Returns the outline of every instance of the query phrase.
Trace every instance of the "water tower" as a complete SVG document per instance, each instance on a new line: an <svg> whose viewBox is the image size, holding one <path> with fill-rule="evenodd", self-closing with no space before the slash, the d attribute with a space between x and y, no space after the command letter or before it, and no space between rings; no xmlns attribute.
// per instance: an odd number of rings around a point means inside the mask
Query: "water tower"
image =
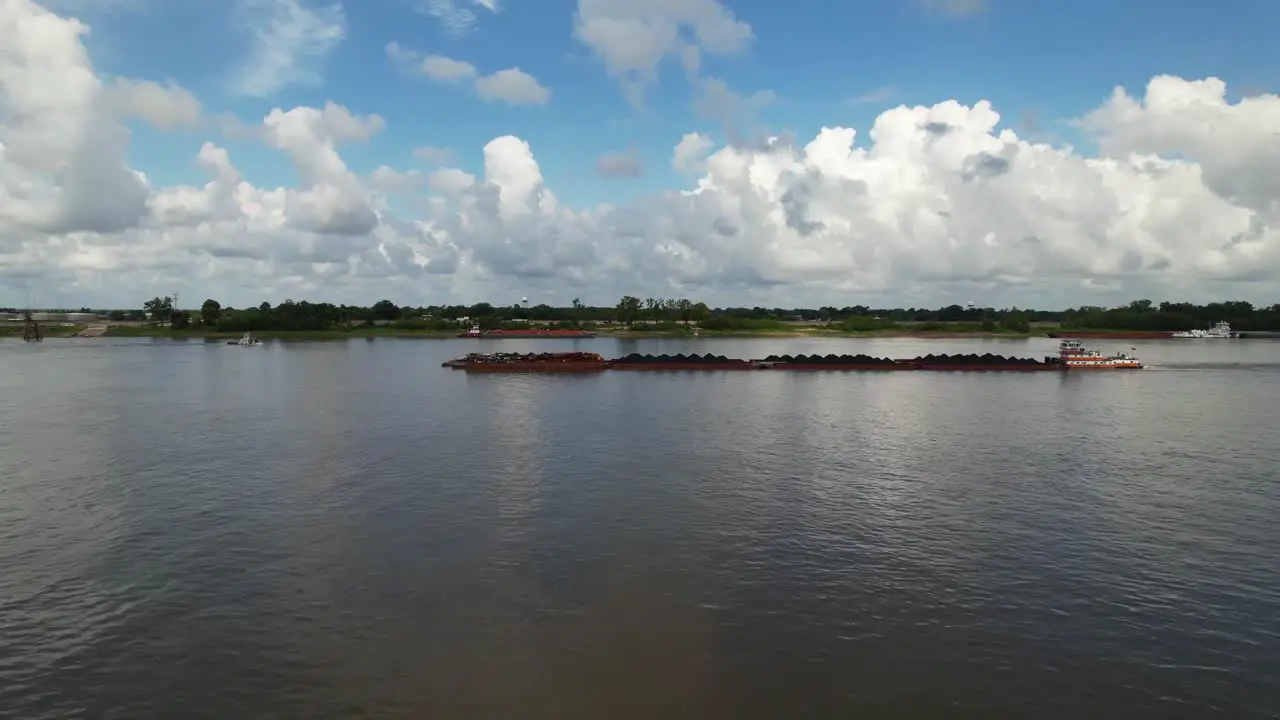
<svg viewBox="0 0 1280 720"><path fill-rule="evenodd" d="M527 310L529 305L529 301L527 297L522 297L520 301L522 308Z"/></svg>

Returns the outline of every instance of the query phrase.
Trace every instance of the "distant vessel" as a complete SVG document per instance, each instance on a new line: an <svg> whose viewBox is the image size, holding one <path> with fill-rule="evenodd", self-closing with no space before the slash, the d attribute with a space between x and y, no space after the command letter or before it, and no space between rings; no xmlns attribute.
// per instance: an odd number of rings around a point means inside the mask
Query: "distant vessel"
<svg viewBox="0 0 1280 720"><path fill-rule="evenodd" d="M245 346L258 346L262 344L261 341L256 338L252 337L251 333L247 332L237 341L229 341L228 345Z"/></svg>
<svg viewBox="0 0 1280 720"><path fill-rule="evenodd" d="M592 338L597 336L596 332L577 329L544 329L540 328L518 329L505 329L483 330L477 325L466 332L459 333L458 337L479 339L488 338L542 338L546 337L557 338Z"/></svg>
<svg viewBox="0 0 1280 720"><path fill-rule="evenodd" d="M1214 338L1237 338L1239 333L1232 330L1230 324L1224 321L1221 321L1214 324L1212 328L1208 330L1195 329L1186 331L1172 333L1171 337L1176 338L1203 338L1207 339Z"/></svg>
<svg viewBox="0 0 1280 720"><path fill-rule="evenodd" d="M1087 349L1077 340L1068 339L1061 342L1059 348L1059 359L1064 368L1070 370L1102 370L1143 369L1143 365L1134 355L1127 353L1120 353L1113 355L1104 355L1101 351Z"/></svg>

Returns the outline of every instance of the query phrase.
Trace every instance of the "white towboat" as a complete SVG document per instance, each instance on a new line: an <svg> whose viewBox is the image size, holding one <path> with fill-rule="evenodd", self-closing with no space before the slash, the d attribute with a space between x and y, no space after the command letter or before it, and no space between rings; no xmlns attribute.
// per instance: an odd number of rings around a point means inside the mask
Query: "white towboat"
<svg viewBox="0 0 1280 720"><path fill-rule="evenodd" d="M1195 329L1187 331L1175 332L1170 336L1174 338L1192 338L1196 339L1201 338L1207 339L1226 338L1237 338L1239 333L1232 330L1230 324L1224 321L1216 322L1211 329L1207 330Z"/></svg>
<svg viewBox="0 0 1280 720"><path fill-rule="evenodd" d="M229 341L227 344L245 347L252 346L259 346L262 344L260 340L254 337L247 331L238 341Z"/></svg>
<svg viewBox="0 0 1280 720"><path fill-rule="evenodd" d="M1084 348L1079 340L1068 340L1061 341L1059 348L1059 362L1070 370L1108 370L1143 369L1143 364L1137 357L1130 353L1119 353L1112 355L1104 355L1101 351Z"/></svg>

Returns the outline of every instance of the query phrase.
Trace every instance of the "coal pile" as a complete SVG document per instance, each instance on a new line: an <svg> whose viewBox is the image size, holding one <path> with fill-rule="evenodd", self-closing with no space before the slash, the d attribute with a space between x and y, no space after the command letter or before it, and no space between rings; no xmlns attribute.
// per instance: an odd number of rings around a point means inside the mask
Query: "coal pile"
<svg viewBox="0 0 1280 720"><path fill-rule="evenodd" d="M765 358L765 362L818 366L829 365L857 365L861 366L890 365L896 364L894 359L874 357L865 354L847 355L837 355L833 354L823 355L771 355Z"/></svg>
<svg viewBox="0 0 1280 720"><path fill-rule="evenodd" d="M953 355L946 354L936 355L932 354L915 358L912 362L924 365L1010 366L1035 365L1043 364L1039 361L1030 358L1009 357L987 353L981 355L975 354Z"/></svg>
<svg viewBox="0 0 1280 720"><path fill-rule="evenodd" d="M704 354L706 355L692 354L687 355L681 354L670 355L666 354L657 355L633 353L615 360L613 364L734 364L746 362L739 359L732 359L722 355Z"/></svg>
<svg viewBox="0 0 1280 720"><path fill-rule="evenodd" d="M526 353L496 352L494 353L469 353L466 358L467 364L501 364L524 363L594 363L603 362L603 357L597 353L583 352L560 352Z"/></svg>

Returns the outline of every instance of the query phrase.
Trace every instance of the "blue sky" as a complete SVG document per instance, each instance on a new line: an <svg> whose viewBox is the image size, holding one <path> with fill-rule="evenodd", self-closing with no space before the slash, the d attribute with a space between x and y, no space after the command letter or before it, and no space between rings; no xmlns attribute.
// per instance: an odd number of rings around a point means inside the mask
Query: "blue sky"
<svg viewBox="0 0 1280 720"><path fill-rule="evenodd" d="M368 145L343 149L353 170L413 166L412 147L423 145L450 148L457 166L478 172L484 142L509 133L529 141L548 181L571 205L626 201L637 195L684 184L670 166L670 151L682 134L694 130L722 137L722 123L698 115L690 105L694 91L675 57L664 61L657 84L646 88L644 108L633 107L597 58L572 34L576 3L569 0L507 0L496 14L474 7L478 22L465 36L450 32L436 19L415 10L413 0L369 0L345 5L346 39L317 67L321 82L286 86L264 98L245 98L228 83L246 51L246 35L236 12L220 1L196 0L183 3L155 3L143 12L104 12L81 14L95 29L86 42L101 72L124 76L172 80L192 90L210 113L228 112L251 124L274 108L339 102L357 112L381 114L388 127ZM1280 81L1272 40L1280 21L1280 4L1251 0L1213 4L1183 0L1069 3L992 0L973 13L959 18L917 2L881 0L841 3L786 3L740 0L726 5L755 32L747 51L732 57L704 57L703 72L724 79L738 95L770 91L777 99L741 122L759 131L792 131L803 140L825 125L849 125L864 133L881 111L901 103L930 105L952 97L966 104L988 98L1002 115L1002 124L1024 133L1082 143L1067 122L1101 103L1118 83L1137 95L1152 76L1163 72L1193 79L1213 75L1226 80L1233 93L1278 90ZM384 50L390 40L422 53L437 53L469 62L484 72L515 66L535 76L553 95L546 106L514 107L483 101L465 90L395 71ZM131 151L135 163L163 183L201 180L192 158L203 138L198 132L161 135L140 127ZM293 175L285 159L229 142L229 148L248 179L257 184L290 183ZM602 180L593 168L599 154L633 150L647 168L640 178Z"/></svg>
<svg viewBox="0 0 1280 720"><path fill-rule="evenodd" d="M397 302L477 301L508 293L606 302L622 293L747 304L930 305L960 297L990 305L1053 307L1150 299L1244 298L1269 303L1280 276L1280 68L1272 47L1280 4L1256 1L867 0L844 3L678 0L5 0L0 9L0 195L0 285L18 289L31 279L88 305L130 303L163 287L239 303L307 297L362 303L393 295ZM423 160L422 148L448 151L443 159Z"/></svg>

